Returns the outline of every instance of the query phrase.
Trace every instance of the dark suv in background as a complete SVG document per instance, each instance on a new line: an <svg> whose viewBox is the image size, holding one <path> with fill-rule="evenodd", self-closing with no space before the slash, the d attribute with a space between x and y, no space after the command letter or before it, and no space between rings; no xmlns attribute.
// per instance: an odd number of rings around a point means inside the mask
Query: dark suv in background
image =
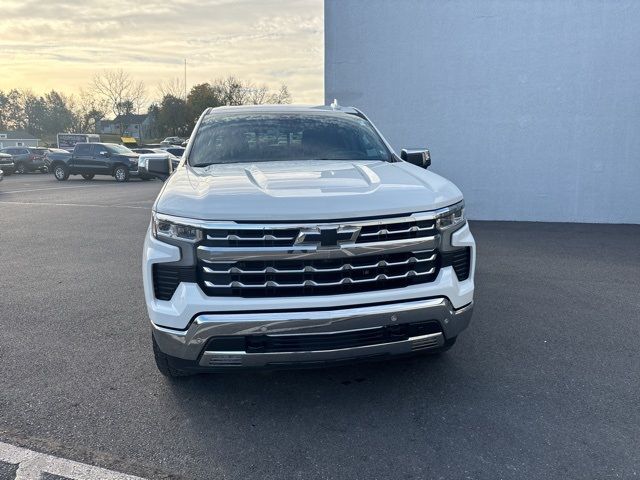
<svg viewBox="0 0 640 480"><path fill-rule="evenodd" d="M0 153L5 153L11 155L15 166L15 172L22 174L29 172L38 171L46 172L48 170L44 160L44 155L47 150L46 148L36 147L8 147L0 149Z"/></svg>
<svg viewBox="0 0 640 480"><path fill-rule="evenodd" d="M0 170L2 170L5 176L11 175L15 170L15 164L11 155L3 153L0 153Z"/></svg>

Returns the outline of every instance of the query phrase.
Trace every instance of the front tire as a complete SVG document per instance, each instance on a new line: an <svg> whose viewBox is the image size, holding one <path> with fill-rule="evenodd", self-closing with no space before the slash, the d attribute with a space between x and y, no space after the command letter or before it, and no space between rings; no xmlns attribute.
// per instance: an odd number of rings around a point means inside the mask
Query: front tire
<svg viewBox="0 0 640 480"><path fill-rule="evenodd" d="M129 179L129 172L127 168L123 166L119 166L115 168L114 173L115 180L118 182L127 182Z"/></svg>
<svg viewBox="0 0 640 480"><path fill-rule="evenodd" d="M95 175L93 174L82 174L82 177L86 180L91 180L93 179Z"/></svg>
<svg viewBox="0 0 640 480"><path fill-rule="evenodd" d="M16 167L16 173L20 174L24 174L26 173L26 169L23 163L19 163Z"/></svg>
<svg viewBox="0 0 640 480"><path fill-rule="evenodd" d="M67 168L62 165L58 165L54 167L54 174L55 178L59 181L65 181L67 180L69 176L69 172Z"/></svg>
<svg viewBox="0 0 640 480"><path fill-rule="evenodd" d="M161 374L168 378L172 379L181 378L193 375L193 373L186 370L173 367L172 364L171 357L161 351L155 339L152 335L154 357L157 368Z"/></svg>

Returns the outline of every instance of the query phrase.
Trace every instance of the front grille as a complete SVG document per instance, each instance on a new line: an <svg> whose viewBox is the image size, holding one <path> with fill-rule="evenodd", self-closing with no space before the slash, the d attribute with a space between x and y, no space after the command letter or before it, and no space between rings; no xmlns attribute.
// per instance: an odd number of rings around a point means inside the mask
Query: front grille
<svg viewBox="0 0 640 480"><path fill-rule="evenodd" d="M415 284L433 281L438 274L438 254L436 250L426 250L415 252L406 252L395 254L370 255L333 259L316 259L306 260L282 259L266 261L212 262L200 262L199 271L201 286L208 295L217 296L264 297L277 296L330 295L404 287Z"/></svg>
<svg viewBox="0 0 640 480"><path fill-rule="evenodd" d="M374 219L337 221L329 223L289 224L216 223L205 229L203 239L196 247L198 260L197 273L199 285L209 296L268 297L342 294L404 287L433 281L437 276L440 264L438 249L440 238L433 215L426 213Z"/></svg>
<svg viewBox="0 0 640 480"><path fill-rule="evenodd" d="M440 324L435 320L405 324L391 325L367 329L333 333L302 334L284 335L252 335L241 337L214 337L208 342L205 351L259 353L271 353L321 351L351 348L402 341L413 337L442 332Z"/></svg>

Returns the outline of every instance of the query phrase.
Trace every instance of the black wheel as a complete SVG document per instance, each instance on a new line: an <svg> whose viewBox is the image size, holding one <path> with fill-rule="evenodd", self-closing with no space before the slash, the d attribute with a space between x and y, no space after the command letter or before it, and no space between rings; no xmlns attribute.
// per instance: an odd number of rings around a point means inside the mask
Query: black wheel
<svg viewBox="0 0 640 480"><path fill-rule="evenodd" d="M23 163L18 163L16 166L16 173L20 174L24 174L26 173L26 169Z"/></svg>
<svg viewBox="0 0 640 480"><path fill-rule="evenodd" d="M172 358L161 351L152 334L153 349L155 361L157 367L161 374L169 378L177 378L190 376L194 374L189 371L177 368L172 365Z"/></svg>
<svg viewBox="0 0 640 480"><path fill-rule="evenodd" d="M95 175L93 174L82 174L82 177L86 180L91 180L93 179Z"/></svg>
<svg viewBox="0 0 640 480"><path fill-rule="evenodd" d="M63 181L67 180L69 176L69 172L67 168L65 166L61 165L56 165L54 168L54 174L55 178L59 181Z"/></svg>
<svg viewBox="0 0 640 480"><path fill-rule="evenodd" d="M129 172L127 168L123 166L117 166L114 171L114 176L117 182L125 182L129 180Z"/></svg>

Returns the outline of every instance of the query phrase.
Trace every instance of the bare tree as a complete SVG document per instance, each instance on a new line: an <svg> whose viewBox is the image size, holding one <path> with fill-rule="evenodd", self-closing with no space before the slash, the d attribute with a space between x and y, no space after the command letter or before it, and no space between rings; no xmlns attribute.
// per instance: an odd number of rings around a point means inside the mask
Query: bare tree
<svg viewBox="0 0 640 480"><path fill-rule="evenodd" d="M243 105L252 104L257 105L269 103L291 103L291 96L286 85L282 85L278 91L274 92L270 91L266 85L258 86L251 82L243 81L234 76L230 76L225 78L217 80L210 85L215 92L223 105Z"/></svg>
<svg viewBox="0 0 640 480"><path fill-rule="evenodd" d="M97 95L108 101L110 108L115 116L124 114L123 107L132 105L137 111L144 106L147 101L145 88L143 83L135 81L129 74L120 69L118 70L108 70L94 76L91 85L92 91Z"/></svg>
<svg viewBox="0 0 640 480"><path fill-rule="evenodd" d="M259 87L248 87L248 103L256 105L260 105L266 103L269 97L269 92L267 86L263 86Z"/></svg>
<svg viewBox="0 0 640 480"><path fill-rule="evenodd" d="M214 88L218 89L225 105L235 106L247 104L249 98L252 85L244 82L236 77L230 76L223 79L220 79L214 82Z"/></svg>
<svg viewBox="0 0 640 480"><path fill-rule="evenodd" d="M289 91L287 86L283 84L278 91L270 95L266 103L281 104L288 104L292 102L292 97Z"/></svg>
<svg viewBox="0 0 640 480"><path fill-rule="evenodd" d="M184 82L180 77L175 77L167 81L161 81L158 85L157 90L159 98L164 98L167 96L171 96L176 98L180 98L184 100L185 87Z"/></svg>
<svg viewBox="0 0 640 480"><path fill-rule="evenodd" d="M98 122L104 118L109 110L109 102L104 98L97 96L86 90L80 89L78 95L72 95L69 99L69 106L74 114L74 120L73 131L91 133L96 132Z"/></svg>

